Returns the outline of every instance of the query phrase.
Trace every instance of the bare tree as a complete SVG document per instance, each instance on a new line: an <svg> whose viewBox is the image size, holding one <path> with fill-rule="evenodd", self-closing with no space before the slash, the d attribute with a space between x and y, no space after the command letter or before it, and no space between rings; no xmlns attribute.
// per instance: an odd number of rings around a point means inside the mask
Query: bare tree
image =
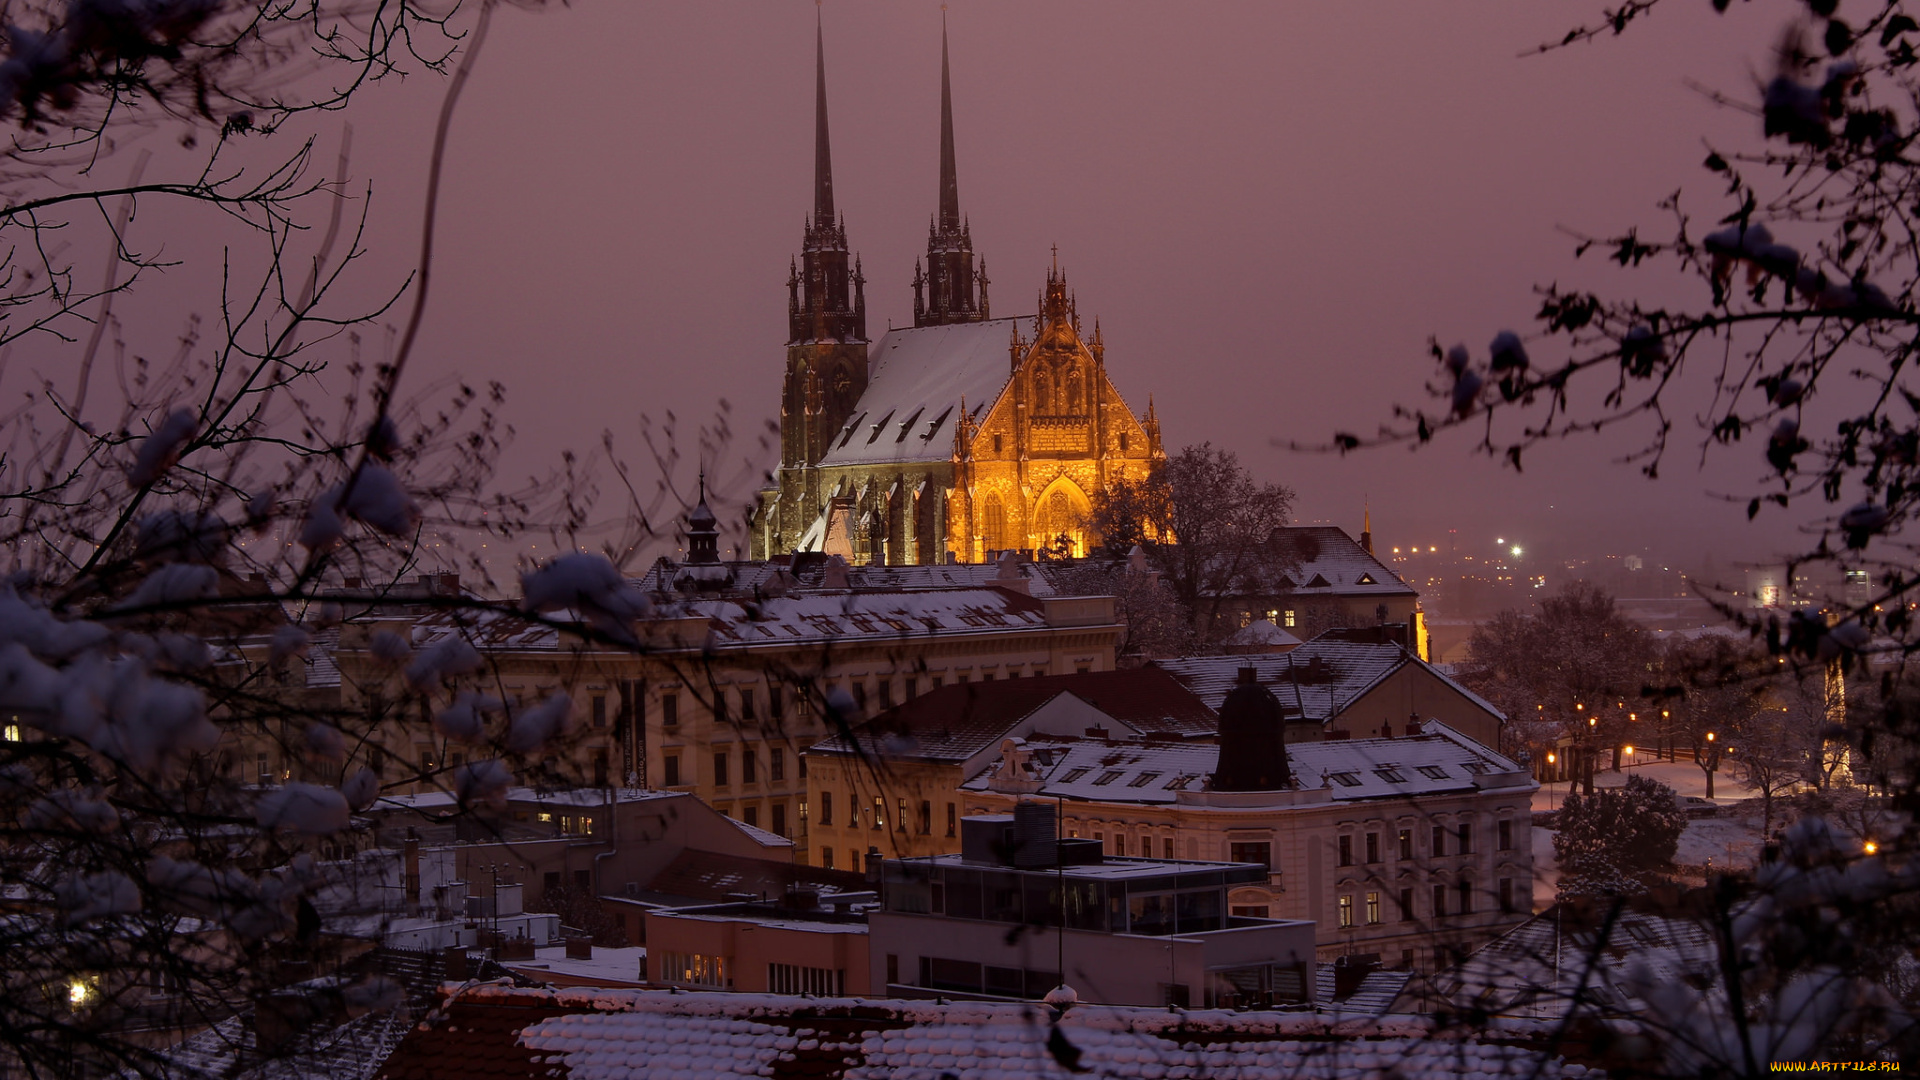
<svg viewBox="0 0 1920 1080"><path fill-rule="evenodd" d="M1282 576L1292 564L1287 554L1269 542L1275 531L1285 524L1295 498L1291 489L1279 484L1256 482L1233 453L1202 443L1157 462L1145 481L1116 483L1095 498L1089 520L1110 551L1120 554L1139 544L1174 595L1192 613L1197 634L1210 641L1238 628L1227 624L1222 616L1238 612L1240 597L1280 592Z"/></svg>
<svg viewBox="0 0 1920 1080"><path fill-rule="evenodd" d="M1652 648L1643 630L1618 612L1611 596L1577 579L1543 602L1538 613L1505 612L1476 628L1457 674L1463 683L1500 707L1513 721L1513 734L1535 758L1564 741L1572 748L1576 773L1589 795L1601 748L1626 744L1643 703L1642 692L1648 685Z"/></svg>

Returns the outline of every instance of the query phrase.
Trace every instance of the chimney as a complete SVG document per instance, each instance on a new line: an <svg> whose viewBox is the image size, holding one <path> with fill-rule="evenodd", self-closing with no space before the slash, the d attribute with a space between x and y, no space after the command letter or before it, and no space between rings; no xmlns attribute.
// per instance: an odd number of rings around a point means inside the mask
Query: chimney
<svg viewBox="0 0 1920 1080"><path fill-rule="evenodd" d="M421 903L421 894L420 841L417 835L409 835L403 842L404 874L403 891L408 911L417 911Z"/></svg>

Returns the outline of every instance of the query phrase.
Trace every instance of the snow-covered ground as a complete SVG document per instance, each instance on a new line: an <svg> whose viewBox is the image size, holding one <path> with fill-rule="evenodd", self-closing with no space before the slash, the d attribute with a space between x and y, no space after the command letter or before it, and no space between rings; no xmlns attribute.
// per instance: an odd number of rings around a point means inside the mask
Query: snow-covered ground
<svg viewBox="0 0 1920 1080"><path fill-rule="evenodd" d="M1761 844L1762 807L1755 794L1723 770L1715 775L1715 804L1720 809L1716 816L1691 819L1679 842L1674 861L1683 867L1751 865L1756 862ZM1602 788L1623 786L1635 772L1672 787L1680 796L1705 799L1706 775L1692 761L1658 762L1633 765L1619 772L1597 773L1594 784ZM1554 830L1535 828L1532 835L1535 877L1534 910L1544 910L1555 901L1559 873L1553 851ZM1537 813L1559 808L1571 788L1568 783L1557 783L1534 794L1533 808Z"/></svg>

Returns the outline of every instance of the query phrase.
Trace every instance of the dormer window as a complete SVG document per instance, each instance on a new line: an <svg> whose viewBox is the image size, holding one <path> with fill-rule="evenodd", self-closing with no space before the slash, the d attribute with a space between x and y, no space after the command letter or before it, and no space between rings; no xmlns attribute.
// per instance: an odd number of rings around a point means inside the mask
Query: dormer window
<svg viewBox="0 0 1920 1080"><path fill-rule="evenodd" d="M1091 771L1090 767L1076 767L1068 772L1062 779L1062 783L1070 783L1075 782L1083 778L1087 773Z"/></svg>
<svg viewBox="0 0 1920 1080"><path fill-rule="evenodd" d="M1387 782L1398 784L1407 783L1406 777L1395 768L1391 767L1387 767L1374 770L1375 775Z"/></svg>
<svg viewBox="0 0 1920 1080"><path fill-rule="evenodd" d="M1108 770L1100 775L1094 782L1094 786L1104 786L1119 778L1122 774L1123 770Z"/></svg>
<svg viewBox="0 0 1920 1080"><path fill-rule="evenodd" d="M1356 773L1347 772L1336 772L1329 774L1330 779L1344 787L1358 787L1361 783Z"/></svg>
<svg viewBox="0 0 1920 1080"><path fill-rule="evenodd" d="M1418 767L1418 771L1423 775L1431 779L1440 780L1448 779L1451 777L1441 767L1434 765L1426 765Z"/></svg>
<svg viewBox="0 0 1920 1080"><path fill-rule="evenodd" d="M1143 772L1130 782L1128 786L1131 788L1140 788L1145 786L1162 775L1158 772Z"/></svg>
<svg viewBox="0 0 1920 1080"><path fill-rule="evenodd" d="M1363 573L1358 579L1356 583L1360 585L1375 585L1377 582L1370 573Z"/></svg>

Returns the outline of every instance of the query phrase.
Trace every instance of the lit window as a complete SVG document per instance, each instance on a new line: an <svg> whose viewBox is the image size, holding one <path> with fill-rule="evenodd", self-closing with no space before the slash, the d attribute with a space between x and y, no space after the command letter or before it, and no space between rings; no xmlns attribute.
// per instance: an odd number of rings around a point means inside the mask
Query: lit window
<svg viewBox="0 0 1920 1080"><path fill-rule="evenodd" d="M1368 925L1378 925L1381 921L1381 909L1380 894L1376 892L1368 892L1365 899L1366 915L1366 921Z"/></svg>
<svg viewBox="0 0 1920 1080"><path fill-rule="evenodd" d="M1354 924L1354 901L1352 896L1340 896L1338 902L1338 925L1342 928L1352 928Z"/></svg>
<svg viewBox="0 0 1920 1080"><path fill-rule="evenodd" d="M1283 625L1290 628L1296 626L1296 612L1292 609L1286 609L1283 613L1284 622Z"/></svg>
<svg viewBox="0 0 1920 1080"><path fill-rule="evenodd" d="M4 737L6 742L22 742L20 726L16 723L8 723L4 729Z"/></svg>

